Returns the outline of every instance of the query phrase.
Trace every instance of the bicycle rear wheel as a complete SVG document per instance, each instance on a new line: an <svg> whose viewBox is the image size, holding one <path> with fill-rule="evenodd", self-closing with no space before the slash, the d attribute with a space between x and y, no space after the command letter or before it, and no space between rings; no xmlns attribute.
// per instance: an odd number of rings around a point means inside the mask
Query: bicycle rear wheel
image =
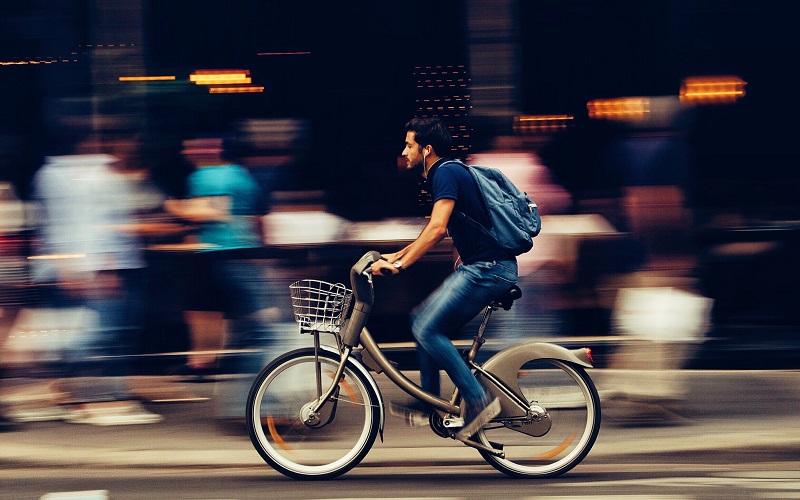
<svg viewBox="0 0 800 500"><path fill-rule="evenodd" d="M322 350L316 358L313 349L301 349L282 356L271 363L259 374L250 391L247 406L247 425L253 445L266 462L281 473L297 479L327 479L343 474L359 463L370 449L379 430L381 412L379 395L365 375L349 361L335 392L320 412L321 418L311 425L304 423L301 416L303 410L318 399L317 366L319 361L322 392L329 387L340 361L337 354Z"/></svg>
<svg viewBox="0 0 800 500"><path fill-rule="evenodd" d="M600 406L598 393L592 381L583 368L566 362L554 359L536 359L528 362L516 373L520 391L528 402L545 410L547 415L539 422L526 420L522 417L504 419L502 415L499 422L492 422L478 432L477 437L483 443L503 450L505 454L503 458L481 451L482 456L495 468L513 477L553 477L563 474L579 463L587 454L596 440L600 426Z"/></svg>

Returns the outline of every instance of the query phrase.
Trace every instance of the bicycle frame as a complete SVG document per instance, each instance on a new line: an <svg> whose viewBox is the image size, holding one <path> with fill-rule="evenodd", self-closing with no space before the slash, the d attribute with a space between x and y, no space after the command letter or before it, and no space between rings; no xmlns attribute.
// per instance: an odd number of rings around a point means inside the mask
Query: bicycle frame
<svg viewBox="0 0 800 500"><path fill-rule="evenodd" d="M364 329L360 337L363 348L362 359L368 367L379 373L382 371L393 383L410 395L444 412L456 415L460 415L460 408L457 404L459 400L457 387L449 401L426 391L417 384L408 378L389 361L366 328ZM481 374L521 409L527 412L528 408L528 402L521 398L502 381L474 362L480 348L484 342L483 335L492 313L496 308L488 305L483 312L483 319L466 358L467 364ZM365 351L369 357L365 356Z"/></svg>
<svg viewBox="0 0 800 500"><path fill-rule="evenodd" d="M333 394L347 362L358 342L363 346L362 357L364 364L378 373L383 372L392 382L411 396L424 402L445 413L458 416L461 410L458 404L460 396L456 388L451 399L447 400L428 392L407 377L388 360L365 326L374 298L371 275L368 271L370 264L381 257L378 252L369 252L352 267L351 274L351 282L354 290L355 302L351 316L344 328L345 332L340 337L337 333L337 339L341 360L331 386L322 394L321 382L317 373L318 392L319 398L311 408L311 412L318 413ZM488 305L484 310L481 324L466 359L469 366L478 372L521 410L524 415L530 416L530 404L498 378L485 370L474 362L478 352L484 342L483 335L487 324L496 306ZM315 353L319 348L318 333L314 332L315 340Z"/></svg>

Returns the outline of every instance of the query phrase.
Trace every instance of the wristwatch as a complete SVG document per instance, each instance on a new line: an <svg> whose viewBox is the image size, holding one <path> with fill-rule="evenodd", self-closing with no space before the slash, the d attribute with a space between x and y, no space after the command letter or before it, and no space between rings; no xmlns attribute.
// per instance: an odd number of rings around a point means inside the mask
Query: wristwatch
<svg viewBox="0 0 800 500"><path fill-rule="evenodd" d="M402 264L403 264L402 260L398 260L393 263L394 268L401 272L402 269Z"/></svg>

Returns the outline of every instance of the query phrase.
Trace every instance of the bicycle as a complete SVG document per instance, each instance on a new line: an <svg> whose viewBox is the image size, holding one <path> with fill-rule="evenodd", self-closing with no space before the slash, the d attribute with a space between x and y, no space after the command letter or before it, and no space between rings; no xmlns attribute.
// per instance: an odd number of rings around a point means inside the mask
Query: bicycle
<svg viewBox="0 0 800 500"><path fill-rule="evenodd" d="M456 439L473 448L492 466L511 477L554 477L571 470L588 454L598 436L601 415L598 393L585 368L592 368L591 351L585 348L571 350L549 343L520 343L501 350L481 364L475 362L489 318L499 307L508 310L521 293L516 285L500 299L485 306L481 324L465 359L491 397L501 397L501 413L468 439L456 434L463 425L458 388L448 400L427 392L403 374L383 353L365 326L374 301L370 264L381 257L378 252L367 252L350 270L352 291L341 285L315 280L301 280L290 286L294 311L301 333L313 334L313 346L291 351L270 362L258 375L248 395L246 418L251 442L262 458L277 471L296 479L330 479L348 472L365 457L380 432L382 442L386 408L377 384L370 372L382 373L406 393L433 406L429 421L432 431L440 437ZM319 333L333 334L336 346L321 344Z"/></svg>

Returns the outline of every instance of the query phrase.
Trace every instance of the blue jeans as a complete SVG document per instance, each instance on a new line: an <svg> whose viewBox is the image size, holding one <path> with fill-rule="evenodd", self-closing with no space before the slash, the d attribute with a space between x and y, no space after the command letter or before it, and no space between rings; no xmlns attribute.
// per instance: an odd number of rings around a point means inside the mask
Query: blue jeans
<svg viewBox="0 0 800 500"><path fill-rule="evenodd" d="M505 261L479 262L468 264L462 264L419 306L412 313L412 333L422 349L418 349L421 383L423 389L436 395L440 395L439 369L444 369L461 394L467 404L477 404L486 398L485 392L449 338L455 334L493 300L498 298L516 283L518 274L516 260Z"/></svg>

